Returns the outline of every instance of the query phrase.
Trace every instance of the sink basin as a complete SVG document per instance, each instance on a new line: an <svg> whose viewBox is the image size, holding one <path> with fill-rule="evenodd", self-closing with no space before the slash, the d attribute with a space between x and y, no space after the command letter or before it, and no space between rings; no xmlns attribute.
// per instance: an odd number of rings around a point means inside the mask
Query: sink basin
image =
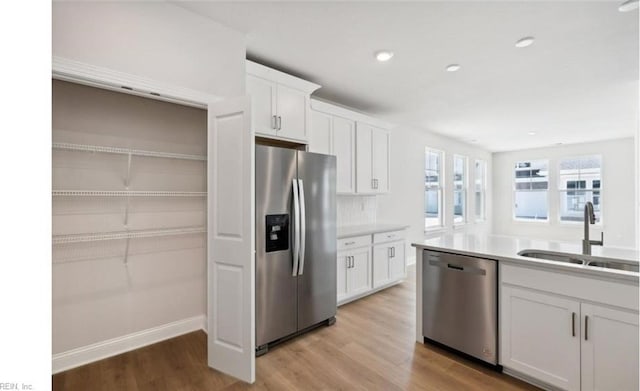
<svg viewBox="0 0 640 391"><path fill-rule="evenodd" d="M580 254L575 254L555 252L542 250L531 250L527 249L519 252L518 255L526 257L542 259L560 262L570 263L584 265L588 262L581 258Z"/></svg>
<svg viewBox="0 0 640 391"><path fill-rule="evenodd" d="M578 254L566 253L532 249L526 249L519 252L518 255L531 258L543 259L557 262L570 263L580 265L635 272L636 273L640 272L639 264L635 262L615 259L611 259Z"/></svg>
<svg viewBox="0 0 640 391"><path fill-rule="evenodd" d="M639 273L640 269L638 263L630 263L618 261L607 261L595 260L587 262L587 266L591 266L598 267L613 269L628 271Z"/></svg>

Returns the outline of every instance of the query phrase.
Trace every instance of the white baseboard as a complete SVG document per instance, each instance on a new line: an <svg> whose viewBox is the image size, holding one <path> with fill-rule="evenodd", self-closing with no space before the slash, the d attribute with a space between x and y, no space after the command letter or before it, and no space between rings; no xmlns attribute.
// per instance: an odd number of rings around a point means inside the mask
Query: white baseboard
<svg viewBox="0 0 640 391"><path fill-rule="evenodd" d="M206 315L200 315L144 330L71 350L53 355L52 362L52 372L53 374L83 365L132 350L181 335L198 330L206 330Z"/></svg>

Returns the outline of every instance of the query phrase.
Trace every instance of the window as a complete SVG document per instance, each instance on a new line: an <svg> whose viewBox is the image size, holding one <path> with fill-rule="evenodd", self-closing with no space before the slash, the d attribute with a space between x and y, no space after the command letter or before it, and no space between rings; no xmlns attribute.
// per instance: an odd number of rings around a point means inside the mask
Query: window
<svg viewBox="0 0 640 391"><path fill-rule="evenodd" d="M476 160L475 163L474 183L475 221L481 221L485 220L485 205L486 183L486 162L483 160Z"/></svg>
<svg viewBox="0 0 640 391"><path fill-rule="evenodd" d="M514 218L518 220L533 221L541 220L545 221L548 220L548 160L538 160L536 161L520 161L515 164L514 173Z"/></svg>
<svg viewBox="0 0 640 391"><path fill-rule="evenodd" d="M466 181L467 183L466 168L467 158L463 156L454 155L453 170L453 205L454 213L453 220L454 224L462 224L466 222Z"/></svg>
<svg viewBox="0 0 640 391"><path fill-rule="evenodd" d="M425 149L425 178L424 182L425 188L424 209L425 229L430 229L443 226L442 203L442 174L443 152L427 148Z"/></svg>
<svg viewBox="0 0 640 391"><path fill-rule="evenodd" d="M559 208L559 217L561 222L584 222L584 209L586 202L592 202L596 216L596 221L599 222L601 218L601 160L600 156L587 156L583 157L561 159L559 166L559 195L560 199Z"/></svg>

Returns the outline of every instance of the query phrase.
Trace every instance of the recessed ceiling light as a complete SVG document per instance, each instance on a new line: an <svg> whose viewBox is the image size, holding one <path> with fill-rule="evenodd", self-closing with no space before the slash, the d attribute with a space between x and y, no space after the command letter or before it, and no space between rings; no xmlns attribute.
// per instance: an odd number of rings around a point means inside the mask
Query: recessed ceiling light
<svg viewBox="0 0 640 391"><path fill-rule="evenodd" d="M394 53L390 51L379 51L377 52L376 52L375 56L378 61L383 62L390 60L394 55Z"/></svg>
<svg viewBox="0 0 640 391"><path fill-rule="evenodd" d="M519 48L527 47L533 44L533 43L535 39L534 37L533 37L530 36L519 39L520 40L516 41L515 46Z"/></svg>
<svg viewBox="0 0 640 391"><path fill-rule="evenodd" d="M536 132L534 131L530 131L529 130L528 135L532 136L536 135Z"/></svg>
<svg viewBox="0 0 640 391"><path fill-rule="evenodd" d="M618 9L621 12L628 12L638 8L639 4L638 0L627 0L620 5Z"/></svg>
<svg viewBox="0 0 640 391"><path fill-rule="evenodd" d="M457 71L462 67L458 64L451 64L446 67L446 71L451 72L455 72Z"/></svg>
<svg viewBox="0 0 640 391"><path fill-rule="evenodd" d="M478 143L478 140L476 139L472 139L471 138L470 143Z"/></svg>

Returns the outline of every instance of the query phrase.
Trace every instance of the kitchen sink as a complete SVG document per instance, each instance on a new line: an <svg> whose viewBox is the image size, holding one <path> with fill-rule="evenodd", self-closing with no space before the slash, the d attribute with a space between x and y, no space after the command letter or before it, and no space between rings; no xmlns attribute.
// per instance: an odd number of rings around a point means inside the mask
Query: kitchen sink
<svg viewBox="0 0 640 391"><path fill-rule="evenodd" d="M580 257L582 256L576 254L564 253L541 250L533 250L527 249L519 252L518 255L531 258L535 258L561 262L584 265L588 262Z"/></svg>
<svg viewBox="0 0 640 391"><path fill-rule="evenodd" d="M586 255L566 253L532 249L526 249L518 252L518 255L525 257L543 259L558 262L569 263L588 266L634 272L636 273L640 272L639 264L637 262L603 258Z"/></svg>
<svg viewBox="0 0 640 391"><path fill-rule="evenodd" d="M638 273L640 270L639 265L636 263L617 261L605 261L596 260L587 262L587 266L590 266L606 268L620 270L629 271Z"/></svg>

